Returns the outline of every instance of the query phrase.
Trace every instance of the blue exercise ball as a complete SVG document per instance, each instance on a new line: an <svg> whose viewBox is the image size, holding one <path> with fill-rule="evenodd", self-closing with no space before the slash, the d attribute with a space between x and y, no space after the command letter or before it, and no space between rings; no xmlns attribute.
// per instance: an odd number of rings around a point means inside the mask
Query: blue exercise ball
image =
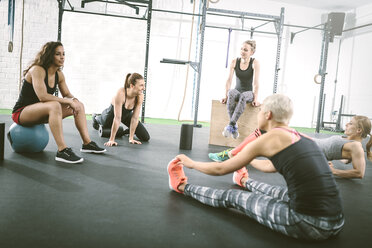
<svg viewBox="0 0 372 248"><path fill-rule="evenodd" d="M43 151L47 145L49 141L49 134L44 124L40 124L28 127L22 126L14 123L9 127L8 138L10 143L12 147L15 152L23 152L34 153Z"/></svg>

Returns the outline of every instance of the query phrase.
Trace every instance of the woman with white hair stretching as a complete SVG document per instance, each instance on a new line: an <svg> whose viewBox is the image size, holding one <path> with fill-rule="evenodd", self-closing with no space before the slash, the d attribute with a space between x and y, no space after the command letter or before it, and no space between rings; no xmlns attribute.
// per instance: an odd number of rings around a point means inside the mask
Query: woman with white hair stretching
<svg viewBox="0 0 372 248"><path fill-rule="evenodd" d="M233 208L238 209L251 218L268 227L285 235L296 238L314 240L323 240L338 234L344 225L343 210L339 192L332 173L325 157L314 141L289 128L288 124L293 112L292 101L287 97L280 94L275 94L266 98L258 115L259 128L268 131L259 138L246 145L242 151L232 158L221 163L213 162L200 162L194 161L184 155L179 155L168 164L169 185L172 190L193 198L203 203L214 207ZM211 175L223 175L234 172L233 177L233 182L247 190L241 190L232 189L226 190L221 190L189 184L184 172L183 166ZM270 159L273 164L266 164L259 169L264 172L278 172L282 174L287 183L287 187L273 186L255 180L249 177L248 172L245 166L258 156L263 156Z"/></svg>

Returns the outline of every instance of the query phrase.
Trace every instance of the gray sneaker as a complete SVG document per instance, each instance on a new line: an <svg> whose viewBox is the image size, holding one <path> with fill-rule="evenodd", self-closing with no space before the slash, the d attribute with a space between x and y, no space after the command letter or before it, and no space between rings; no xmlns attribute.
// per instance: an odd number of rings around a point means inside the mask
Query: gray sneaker
<svg viewBox="0 0 372 248"><path fill-rule="evenodd" d="M76 155L72 150L72 149L67 147L61 151L57 151L57 153L55 159L57 161L63 162L66 163L79 163L83 162L84 159Z"/></svg>
<svg viewBox="0 0 372 248"><path fill-rule="evenodd" d="M94 153L102 153L106 152L106 149L102 148L101 148L93 141L91 141L91 142L85 145L83 144L81 149L80 150L81 152Z"/></svg>
<svg viewBox="0 0 372 248"><path fill-rule="evenodd" d="M235 139L237 139L239 137L238 126L236 123L233 127L233 132L232 130L231 136Z"/></svg>
<svg viewBox="0 0 372 248"><path fill-rule="evenodd" d="M229 137L231 136L234 129L234 127L230 125L227 125L224 129L222 133L223 136L225 137Z"/></svg>

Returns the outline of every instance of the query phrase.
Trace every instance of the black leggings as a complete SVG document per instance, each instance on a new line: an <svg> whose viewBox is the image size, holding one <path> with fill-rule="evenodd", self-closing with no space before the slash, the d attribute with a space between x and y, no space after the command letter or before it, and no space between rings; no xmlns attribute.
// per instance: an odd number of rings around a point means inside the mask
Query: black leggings
<svg viewBox="0 0 372 248"><path fill-rule="evenodd" d="M111 128L112 126L113 121L114 117L114 109L113 105L110 105L109 107L102 112L102 114L96 117L97 122L105 128ZM135 134L140 141L147 141L151 138L148 132L141 122L139 120L137 127L135 131ZM126 110L123 106L122 113L121 122L129 128L130 128L130 124L133 113L133 111L128 112L128 110Z"/></svg>

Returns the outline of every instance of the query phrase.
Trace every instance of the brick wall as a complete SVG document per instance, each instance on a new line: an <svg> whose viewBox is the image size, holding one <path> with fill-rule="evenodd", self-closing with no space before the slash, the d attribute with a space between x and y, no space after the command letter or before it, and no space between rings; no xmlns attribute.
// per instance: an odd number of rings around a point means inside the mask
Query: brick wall
<svg viewBox="0 0 372 248"><path fill-rule="evenodd" d="M8 52L9 35L8 18L8 1L2 0L0 3L0 108L12 108L18 96L20 80L20 70L24 70L28 63L32 60L42 44L48 41L57 39L58 15L58 2L49 0L28 1L24 1L24 23L23 32L24 40L23 44L22 61L20 61L22 26L22 0L15 0L15 8L16 6L14 22L13 52Z"/></svg>

